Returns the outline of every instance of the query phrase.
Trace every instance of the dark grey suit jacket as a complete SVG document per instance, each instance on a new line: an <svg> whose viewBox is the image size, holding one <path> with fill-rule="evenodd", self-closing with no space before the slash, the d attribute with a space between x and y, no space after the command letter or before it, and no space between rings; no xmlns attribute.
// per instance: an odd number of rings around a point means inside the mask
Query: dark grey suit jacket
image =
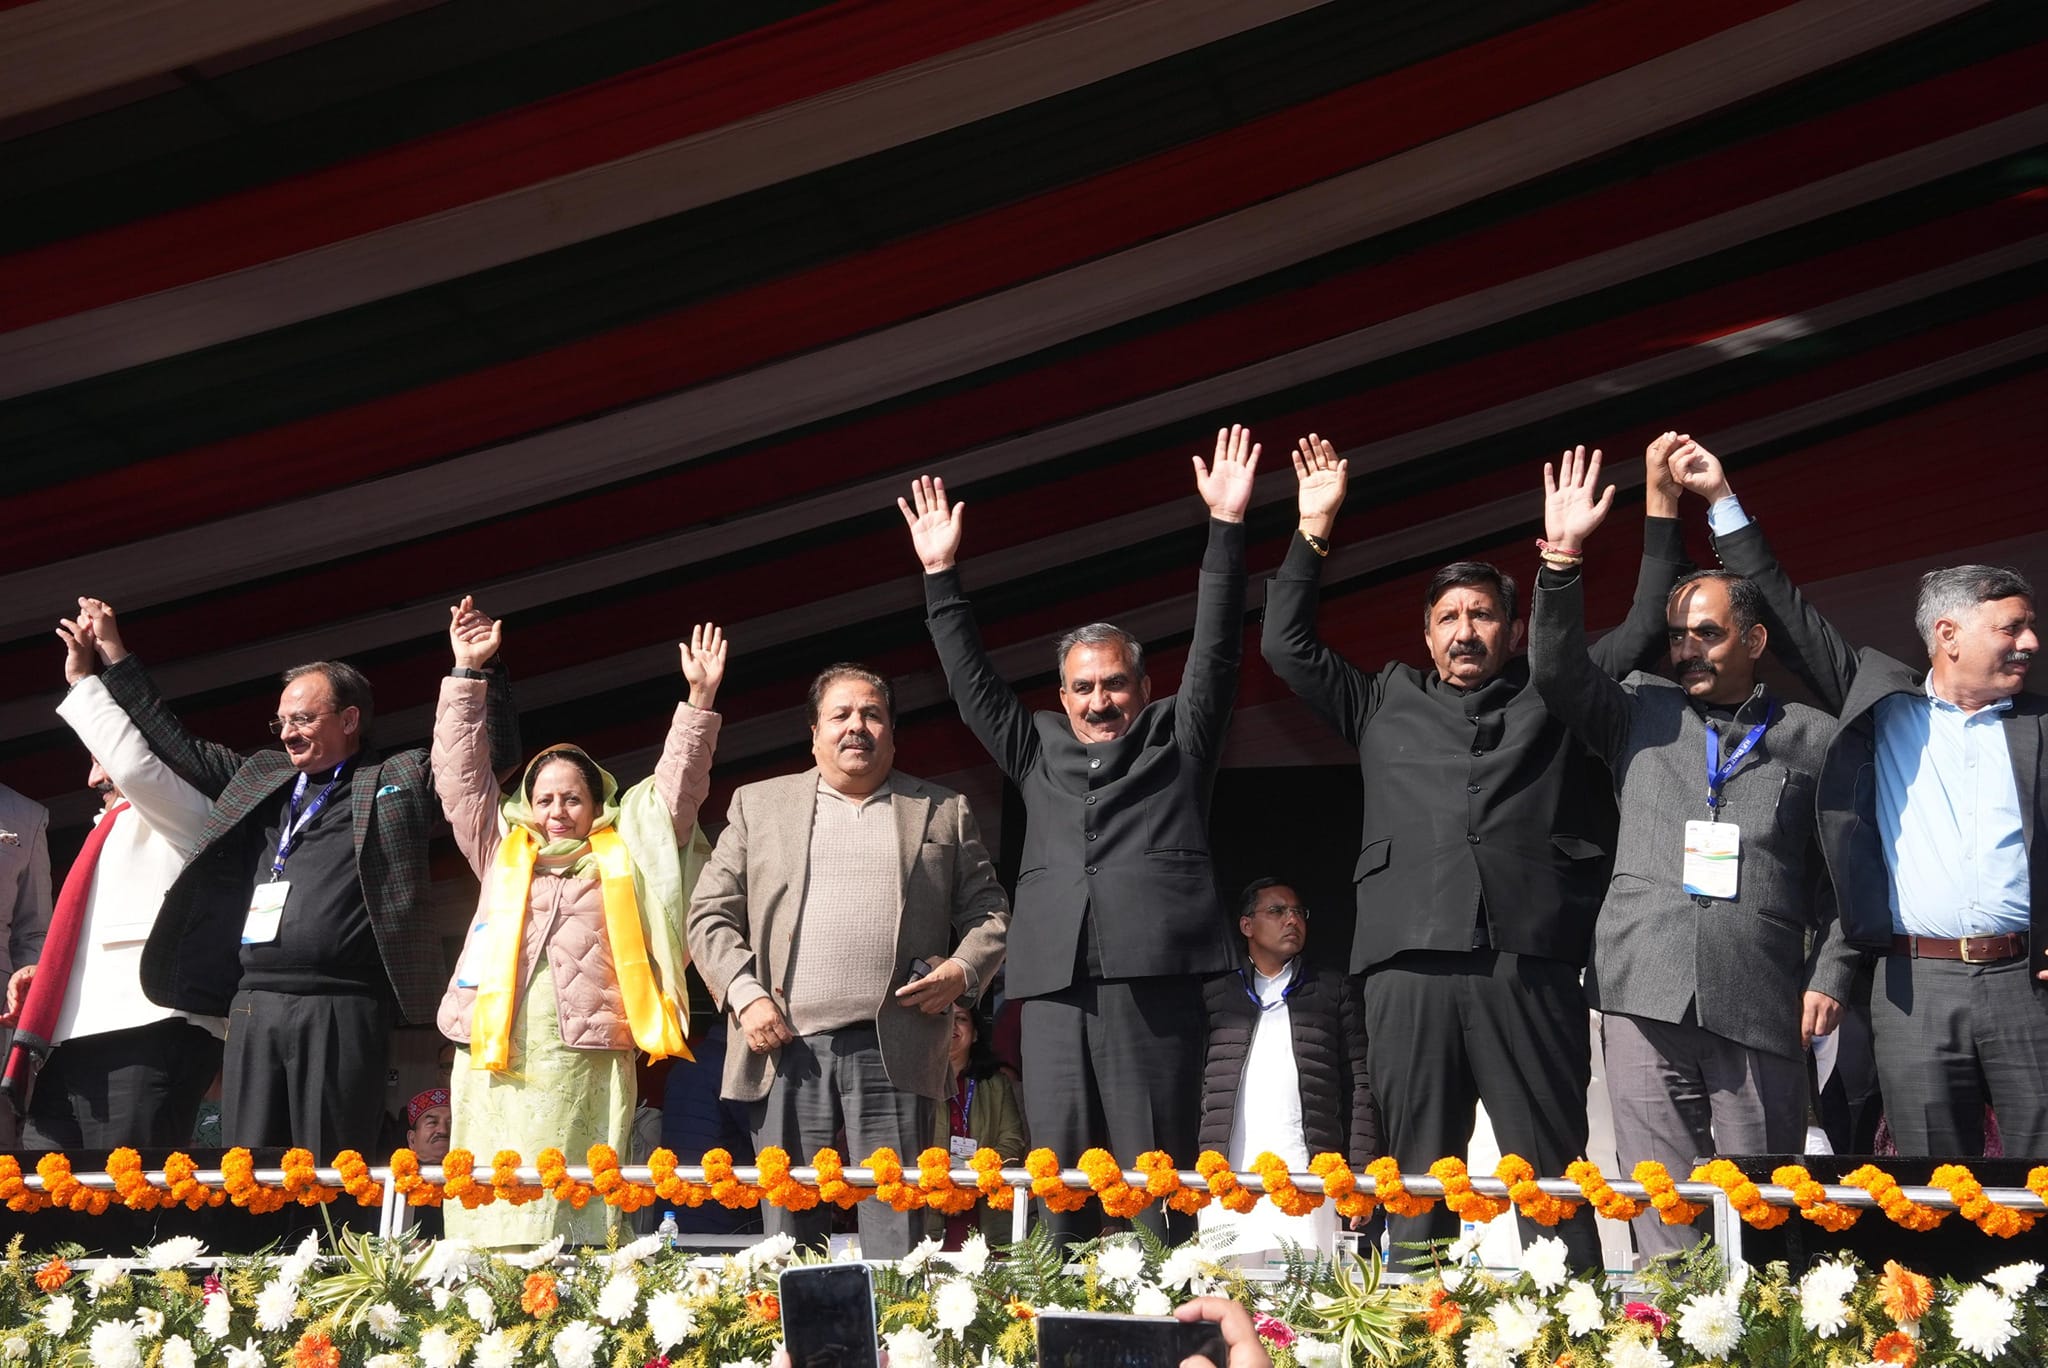
<svg viewBox="0 0 2048 1368"><path fill-rule="evenodd" d="M1237 690L1246 588L1242 525L1211 520L1190 648L1179 692L1149 704L1116 741L1084 746L1063 713L1028 713L986 654L956 570L925 576L929 628L962 717L1022 794L1028 817L1005 974L1009 996L1023 998L1055 993L1073 983L1085 925L1092 923L1105 979L1215 973L1236 963L1235 931L1225 919L1211 861L1208 825L1213 784Z"/></svg>
<svg viewBox="0 0 2048 1368"><path fill-rule="evenodd" d="M1737 735L1770 712L1769 729L1723 785L1720 818L1741 828L1738 894L1732 901L1686 895L1682 876L1684 823L1710 817L1706 794L1707 722L1678 684L1639 672L1618 683L1597 667L1587 652L1583 628L1583 580L1544 571L1535 592L1530 651L1533 682L1547 704L1611 768L1621 816L1614 868L1598 918L1586 984L1590 1006L1674 1024L1693 1008L1698 1026L1739 1044L1794 1059L1801 1057L1801 992L1807 986L1844 1001L1849 995L1853 968L1819 953L1836 928L1831 914L1814 900L1815 780L1835 728L1835 719L1817 709L1773 698L1761 685L1736 714Z"/></svg>
<svg viewBox="0 0 2048 1368"><path fill-rule="evenodd" d="M1777 563L1758 525L1754 522L1714 542L1725 566L1754 580L1765 595L1770 630L1783 633L1794 645L1798 659L1789 663L1841 721L1821 771L1816 798L1823 851L1839 894L1844 940L1875 954L1889 953L1892 931L1889 881L1876 814L1876 703L1893 694L1923 692L1926 674L1873 649L1852 647L1803 596ZM2002 718L2018 788L2031 887L2030 964L2037 970L2048 965L2048 839L2043 838L2044 754L2048 754L2048 699L2022 692ZM2037 993L2048 989L2037 977L2033 985Z"/></svg>

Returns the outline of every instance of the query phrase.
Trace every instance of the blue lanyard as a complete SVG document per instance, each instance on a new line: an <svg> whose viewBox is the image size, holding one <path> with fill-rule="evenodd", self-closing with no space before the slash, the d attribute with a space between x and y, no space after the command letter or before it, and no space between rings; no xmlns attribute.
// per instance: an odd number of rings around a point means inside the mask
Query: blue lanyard
<svg viewBox="0 0 2048 1368"><path fill-rule="evenodd" d="M1244 968L1240 966L1238 972L1243 990L1259 1012L1263 1014L1285 1005L1287 1001L1302 984L1305 976L1297 969L1277 1001L1268 1004L1252 990Z"/></svg>
<svg viewBox="0 0 2048 1368"><path fill-rule="evenodd" d="M1711 812L1717 816L1721 805L1721 788L1746 756L1763 736L1772 718L1772 705L1767 704L1764 719L1750 729L1742 740L1730 753L1725 763L1720 761L1720 735L1712 725L1707 725L1706 772L1708 790L1707 799Z"/></svg>
<svg viewBox="0 0 2048 1368"><path fill-rule="evenodd" d="M317 795L301 817L298 809L308 786L308 777L301 771L294 785L286 820L281 830L271 872L273 882L282 876L286 861L296 846L299 834L319 815L345 776L346 761L337 767L334 776Z"/></svg>
<svg viewBox="0 0 2048 1368"><path fill-rule="evenodd" d="M949 1100L958 1111L954 1121L959 1129L953 1130L953 1134L971 1137L970 1124L971 1109L977 1082L971 1077L966 1080L964 1099L958 1091Z"/></svg>

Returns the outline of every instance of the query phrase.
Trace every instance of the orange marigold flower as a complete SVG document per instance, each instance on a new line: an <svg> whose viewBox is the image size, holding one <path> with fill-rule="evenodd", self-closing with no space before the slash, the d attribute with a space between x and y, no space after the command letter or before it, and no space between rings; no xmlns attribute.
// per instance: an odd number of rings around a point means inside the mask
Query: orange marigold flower
<svg viewBox="0 0 2048 1368"><path fill-rule="evenodd" d="M1919 1321L1931 1306L1933 1298L1933 1286L1928 1278L1908 1270L1894 1260L1889 1260L1885 1263L1879 1285L1879 1301L1886 1313L1896 1322L1906 1323Z"/></svg>
<svg viewBox="0 0 2048 1368"><path fill-rule="evenodd" d="M71 1269L68 1263L60 1257L52 1257L40 1267L34 1276L34 1280L39 1289L47 1293L53 1293L60 1289L71 1277Z"/></svg>
<svg viewBox="0 0 2048 1368"><path fill-rule="evenodd" d="M1016 1320L1027 1321L1035 1318L1035 1309L1030 1305L1020 1300L1012 1299L1006 1305L1006 1311Z"/></svg>
<svg viewBox="0 0 2048 1368"><path fill-rule="evenodd" d="M1893 1364L1903 1368L1914 1368L1918 1360L1918 1347L1914 1339L1901 1331L1895 1330L1880 1338L1871 1351L1873 1361Z"/></svg>
<svg viewBox="0 0 2048 1368"><path fill-rule="evenodd" d="M1448 1295L1444 1288L1439 1286L1431 1290L1424 1318L1425 1327L1432 1336L1447 1337L1456 1335L1462 1326L1462 1307Z"/></svg>
<svg viewBox="0 0 2048 1368"><path fill-rule="evenodd" d="M302 1335L293 1348L292 1355L292 1368L340 1368L342 1356L327 1334L308 1330Z"/></svg>
<svg viewBox="0 0 2048 1368"><path fill-rule="evenodd" d="M752 1315L761 1322L768 1324L777 1324L780 1319L780 1304L776 1294L761 1290L755 1290L746 1294L746 1303Z"/></svg>
<svg viewBox="0 0 2048 1368"><path fill-rule="evenodd" d="M555 1278L547 1272L534 1272L527 1276L521 1298L521 1308L530 1316L545 1317L554 1311L560 1303Z"/></svg>

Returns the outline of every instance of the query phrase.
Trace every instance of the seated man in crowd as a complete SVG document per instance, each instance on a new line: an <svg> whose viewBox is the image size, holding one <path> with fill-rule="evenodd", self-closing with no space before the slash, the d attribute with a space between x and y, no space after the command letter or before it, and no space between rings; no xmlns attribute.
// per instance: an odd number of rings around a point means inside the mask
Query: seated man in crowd
<svg viewBox="0 0 2048 1368"><path fill-rule="evenodd" d="M947 1045L953 1003L977 998L1002 961L1009 908L964 796L895 770L894 692L886 678L857 664L836 664L820 673L809 692L814 767L796 774L740 786L732 795L728 824L694 889L687 923L690 954L712 996L733 1022L725 1059L723 1095L748 1103L755 1147L780 1146L800 1165L845 1133L850 1166L886 1145L914 1167L951 1081ZM863 1255L896 1259L910 1251L923 1216L870 1201L857 1208ZM821 1246L829 1233L830 1207L795 1213L763 1203L765 1230Z"/></svg>
<svg viewBox="0 0 2048 1368"><path fill-rule="evenodd" d="M1870 1012L1881 1094L1901 1155L1967 1156L1983 1154L1986 1105L1995 1109L2006 1155L2048 1155L2048 898L2048 841L2040 817L2048 771L2048 701L2023 689L2040 644L2033 589L2020 573L1996 566L1964 565L1931 572L1922 578L1914 622L1930 661L1925 672L1870 648L1854 649L1796 589L1741 506L1717 457L1693 443L1670 458L1680 480L1708 500L1716 550L1728 567L1756 581L1774 630L1793 642L1798 673L1841 719L1823 758L1814 795L1786 795L1816 805L1821 844L1838 893L1844 936L1877 956Z"/></svg>
<svg viewBox="0 0 2048 1368"><path fill-rule="evenodd" d="M314 662L288 670L271 728L284 747L245 754L189 735L123 642L112 608L97 599L81 599L81 613L92 629L106 689L170 769L213 801L198 848L169 889L143 950L140 978L149 1000L181 1011L229 1019L224 1068L222 1138L227 1147L304 1146L324 1161L345 1148L371 1153L378 1139L392 1026L432 1023L446 976L433 918L427 913L429 831L438 814L425 748L379 754L370 739L374 701L367 678L345 662ZM492 763L501 768L518 763L520 745L508 688L490 689ZM468 599L451 608L451 621L469 631L490 621Z"/></svg>
<svg viewBox="0 0 2048 1368"><path fill-rule="evenodd" d="M1582 560L1613 499L1613 486L1599 494L1599 457L1566 452L1556 473L1546 464L1544 563L1536 588L1530 654L1532 680L1547 707L1611 767L1621 815L1615 865L1597 920L1586 982L1587 1001L1601 1012L1601 1034L1618 1156L1624 1171L1652 1159L1681 1174L1713 1154L1797 1153L1803 1149L1809 1091L1804 1050L1814 1035L1833 1031L1854 970L1846 959L1817 952L1834 932L1833 917L1812 898L1815 825L1810 794L1836 723L1827 713L1777 696L1755 676L1768 636L1757 586L1725 571L1704 571L1682 578L1668 599L1668 634L1675 681L1639 672L1617 682L1592 660L1584 636ZM1633 1223L1637 1247L1646 1257L1684 1248L1705 1233L1646 1212Z"/></svg>
<svg viewBox="0 0 2048 1368"><path fill-rule="evenodd" d="M1362 1005L1356 986L1338 971L1312 971L1302 960L1310 914L1291 885L1271 876L1250 883L1239 899L1237 926L1245 942L1245 963L1207 980L1204 996L1208 1022L1199 1147L1225 1154L1235 1171L1248 1171L1261 1153L1271 1152L1298 1174L1317 1153L1338 1152L1358 1171L1379 1154L1378 1123L1368 1075ZM1202 1228L1227 1227L1235 1234L1228 1252L1235 1258L1296 1244L1330 1254L1334 1248L1337 1217L1328 1201L1303 1217L1289 1217L1265 1201L1241 1217L1214 1204L1200 1212Z"/></svg>

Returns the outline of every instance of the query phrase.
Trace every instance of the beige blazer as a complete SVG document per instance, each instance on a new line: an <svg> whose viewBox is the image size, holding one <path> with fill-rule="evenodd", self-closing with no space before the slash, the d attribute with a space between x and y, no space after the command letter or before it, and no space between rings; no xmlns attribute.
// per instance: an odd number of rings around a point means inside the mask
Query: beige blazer
<svg viewBox="0 0 2048 1368"><path fill-rule="evenodd" d="M743 786L732 795L728 824L694 890L686 931L691 956L718 1005L732 1017L766 991L788 1016L789 956L804 895L819 773L815 769ZM893 925L876 926L876 934L894 935L896 965L955 956L967 965L976 990L986 987L1003 958L1010 909L963 795L896 771L890 801L896 823L903 876L902 896ZM928 1015L894 1001L886 985L874 1021L884 1064L896 1088L942 1099L948 1083L949 1015ZM721 1093L732 1100L753 1101L767 1096L778 1055L753 1053L736 1028L730 1033Z"/></svg>

